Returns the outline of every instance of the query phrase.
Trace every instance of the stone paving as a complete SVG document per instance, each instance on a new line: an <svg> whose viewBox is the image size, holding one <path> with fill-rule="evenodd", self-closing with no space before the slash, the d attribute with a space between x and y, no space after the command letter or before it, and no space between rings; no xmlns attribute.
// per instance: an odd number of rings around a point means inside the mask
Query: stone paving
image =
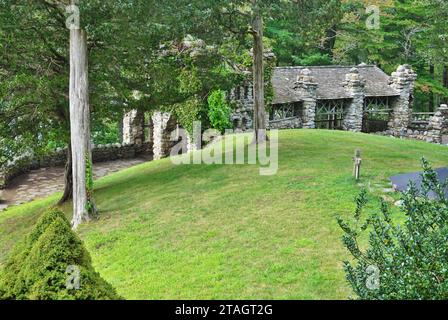
<svg viewBox="0 0 448 320"><path fill-rule="evenodd" d="M44 168L32 171L17 178L4 190L0 190L1 195L0 210L1 211L10 206L22 204L39 198L43 198L63 190L64 186L64 167L56 167L54 168ZM97 179L118 171L152 160L148 158L137 158L135 159L129 159L98 163L94 164L94 178Z"/></svg>

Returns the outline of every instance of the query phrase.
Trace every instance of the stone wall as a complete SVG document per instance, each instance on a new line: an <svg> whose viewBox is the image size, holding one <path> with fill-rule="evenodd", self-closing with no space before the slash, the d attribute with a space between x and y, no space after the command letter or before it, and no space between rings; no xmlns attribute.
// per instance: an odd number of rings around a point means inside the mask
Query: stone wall
<svg viewBox="0 0 448 320"><path fill-rule="evenodd" d="M428 129L427 141L440 144L445 143L448 135L448 106L444 104L443 106L442 104L433 117L431 117L429 122Z"/></svg>
<svg viewBox="0 0 448 320"><path fill-rule="evenodd" d="M410 127L403 129L398 133L394 130L391 129L384 132L376 133L380 135L396 137L412 139L425 141L431 143L441 144L448 145L448 105L441 105L433 117L430 118L428 124L424 125L420 124L418 127Z"/></svg>
<svg viewBox="0 0 448 320"><path fill-rule="evenodd" d="M273 121L270 121L269 125L269 129L292 129L303 128L303 123L301 118L292 118L288 119L285 119Z"/></svg>
<svg viewBox="0 0 448 320"><path fill-rule="evenodd" d="M0 189L4 189L12 179L35 168L38 168L37 164L32 158L31 154L26 154L21 156L7 162L4 166L0 168Z"/></svg>
<svg viewBox="0 0 448 320"><path fill-rule="evenodd" d="M60 148L47 155L40 157L35 157L30 153L16 158L10 161L2 168L0 168L0 189L4 188L15 178L23 174L35 169L51 167L60 167L65 165L67 157L67 148ZM147 143L139 145L121 144L113 144L94 146L92 150L92 158L94 163L101 162L112 161L122 159L130 159L140 155L150 155L152 152L151 145Z"/></svg>

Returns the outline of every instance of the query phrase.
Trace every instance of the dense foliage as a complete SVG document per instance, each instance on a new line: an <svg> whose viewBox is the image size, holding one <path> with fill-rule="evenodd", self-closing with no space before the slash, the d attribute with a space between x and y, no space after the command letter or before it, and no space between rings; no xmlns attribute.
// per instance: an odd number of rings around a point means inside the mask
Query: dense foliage
<svg viewBox="0 0 448 320"><path fill-rule="evenodd" d="M445 22L448 11L448 2L441 0L380 0L367 2L362 0L344 0L342 4L343 18L337 23L335 33L335 45L333 51L333 63L348 64L357 64L363 62L378 65L390 74L400 64L411 64L419 76L416 87L415 111L432 111L444 100L448 98L448 54L446 42L448 38L448 26ZM366 11L367 5L377 5L379 15L376 19L379 27L367 28L367 22L374 17L372 11Z"/></svg>
<svg viewBox="0 0 448 320"><path fill-rule="evenodd" d="M69 222L61 211L54 209L44 214L37 223L32 232L21 242L17 244L1 273L0 284L0 299L39 300L57 300L74 299L78 300L119 299L113 287L104 280L93 268L90 256L79 238L71 229ZM71 273L79 270L79 274L75 274L80 283L78 287L74 281L69 281ZM67 284L72 283L72 288Z"/></svg>
<svg viewBox="0 0 448 320"><path fill-rule="evenodd" d="M380 212L376 212L366 219L362 218L362 213L367 203L367 195L364 190L357 198L357 206L354 216L356 224L353 226L341 219L337 220L344 233L343 240L344 244L353 256L354 262L345 262L345 270L347 279L353 290L360 299L378 299L382 300L401 299L448 299L448 199L445 194L448 182L440 183L435 172L431 168L427 161L423 160L423 174L422 193L414 185L410 185L408 191L402 194L402 210L405 214L405 220L402 225L394 222L390 209L386 203L382 204ZM369 244L367 249L363 250L360 239L363 232L369 232ZM430 193L435 193L435 200L430 198Z"/></svg>
<svg viewBox="0 0 448 320"><path fill-rule="evenodd" d="M224 92L220 90L215 90L217 91L212 92L208 99L208 106L209 104L208 115L212 128L216 129L221 132L230 127L231 123L230 122L230 115L232 110L228 104L226 97Z"/></svg>

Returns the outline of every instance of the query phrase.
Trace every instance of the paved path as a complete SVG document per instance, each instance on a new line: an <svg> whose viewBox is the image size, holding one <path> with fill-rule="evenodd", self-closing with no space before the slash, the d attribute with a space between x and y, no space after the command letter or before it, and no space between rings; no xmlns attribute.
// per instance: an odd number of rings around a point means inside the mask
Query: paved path
<svg viewBox="0 0 448 320"><path fill-rule="evenodd" d="M31 201L40 198L46 197L60 191L63 191L64 185L64 168L60 167L54 168L44 168L32 171L17 178L9 185L7 189L2 190L2 198L3 202L0 202L0 211L1 211L12 205L17 205ZM116 172L150 160L147 158L137 158L135 159L129 159L105 162L94 164L94 175L95 179L103 177L113 172Z"/></svg>

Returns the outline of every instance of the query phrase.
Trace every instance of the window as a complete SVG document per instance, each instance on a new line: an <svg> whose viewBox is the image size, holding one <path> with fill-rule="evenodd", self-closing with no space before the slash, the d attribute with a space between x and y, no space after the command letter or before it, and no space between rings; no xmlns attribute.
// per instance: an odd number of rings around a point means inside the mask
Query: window
<svg viewBox="0 0 448 320"><path fill-rule="evenodd" d="M348 101L343 99L337 100L318 100L316 108L316 118L315 120L316 124L316 128L321 129L325 129L338 130L342 129L342 125L345 114L345 109Z"/></svg>
<svg viewBox="0 0 448 320"><path fill-rule="evenodd" d="M367 133L380 132L384 131L388 129L388 123L390 120L392 111L391 106L391 97L367 97L364 101L364 107L363 122L362 131Z"/></svg>
<svg viewBox="0 0 448 320"><path fill-rule="evenodd" d="M390 97L367 97L364 102L364 113L368 115L370 118L374 118L378 120L382 120L386 121L390 119L390 114L392 110L390 106Z"/></svg>
<svg viewBox="0 0 448 320"><path fill-rule="evenodd" d="M287 103L289 104L284 104L276 105L272 106L272 110L270 112L269 117L270 121L277 121L292 118L296 118L301 116L302 110L302 103Z"/></svg>

